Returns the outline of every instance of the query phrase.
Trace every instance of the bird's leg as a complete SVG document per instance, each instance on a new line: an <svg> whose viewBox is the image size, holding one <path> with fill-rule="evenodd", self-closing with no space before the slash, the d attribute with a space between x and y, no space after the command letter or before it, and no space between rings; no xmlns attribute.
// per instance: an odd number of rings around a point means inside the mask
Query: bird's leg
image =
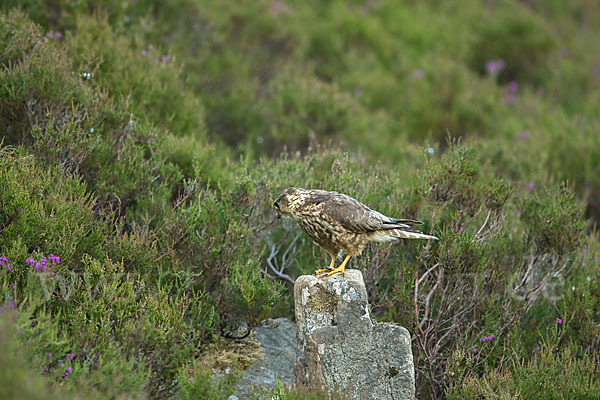
<svg viewBox="0 0 600 400"><path fill-rule="evenodd" d="M346 255L345 259L344 260L340 266L334 269L330 270L330 272L326 275L327 277L332 275L336 273L341 273L342 275L344 274L345 266L349 260L351 256L352 255Z"/></svg>
<svg viewBox="0 0 600 400"><path fill-rule="evenodd" d="M335 258L333 255L332 258L330 265L327 269L320 269L316 270L314 274L317 275L318 275L322 273L328 272L333 270L334 262L335 262Z"/></svg>

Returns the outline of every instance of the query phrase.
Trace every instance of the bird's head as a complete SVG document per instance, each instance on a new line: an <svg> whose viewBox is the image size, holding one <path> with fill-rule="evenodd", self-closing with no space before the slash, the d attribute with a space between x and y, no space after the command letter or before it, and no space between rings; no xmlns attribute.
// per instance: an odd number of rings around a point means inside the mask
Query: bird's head
<svg viewBox="0 0 600 400"><path fill-rule="evenodd" d="M296 209L301 199L304 189L291 187L282 191L275 200L273 205L277 212L279 217L283 215L284 216L293 216Z"/></svg>

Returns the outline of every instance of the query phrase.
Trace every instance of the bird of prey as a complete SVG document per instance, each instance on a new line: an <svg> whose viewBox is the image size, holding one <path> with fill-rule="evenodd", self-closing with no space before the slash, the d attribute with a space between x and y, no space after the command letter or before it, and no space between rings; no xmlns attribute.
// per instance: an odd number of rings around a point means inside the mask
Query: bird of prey
<svg viewBox="0 0 600 400"><path fill-rule="evenodd" d="M351 256L359 256L368 242L387 242L402 239L430 239L437 240L437 237L424 234L412 228L413 225L421 224L421 222L409 219L397 219L386 216L368 207L350 196L340 193L321 190L310 190L299 188L291 187L282 191L274 202L274 207L279 215L290 217L295 220L311 239L330 254L332 258L329 268L316 270L315 275L325 273L330 276L336 273L344 273L345 267ZM341 250L347 255L339 267L334 268L335 258Z"/></svg>

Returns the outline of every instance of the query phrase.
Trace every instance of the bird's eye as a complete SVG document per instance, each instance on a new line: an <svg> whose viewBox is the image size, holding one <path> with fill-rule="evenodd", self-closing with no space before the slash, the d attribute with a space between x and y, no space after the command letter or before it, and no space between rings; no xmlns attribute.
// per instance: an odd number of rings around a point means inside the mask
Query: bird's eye
<svg viewBox="0 0 600 400"><path fill-rule="evenodd" d="M274 206L276 209L276 210L280 211L280 207L278 203L276 202L275 201Z"/></svg>

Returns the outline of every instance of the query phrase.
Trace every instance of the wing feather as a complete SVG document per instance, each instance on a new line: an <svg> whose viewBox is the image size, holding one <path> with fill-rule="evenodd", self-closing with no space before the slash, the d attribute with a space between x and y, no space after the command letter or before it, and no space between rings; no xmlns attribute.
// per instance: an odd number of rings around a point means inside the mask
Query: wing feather
<svg viewBox="0 0 600 400"><path fill-rule="evenodd" d="M391 229L401 227L402 224L397 223L395 219L386 216L376 211L371 209L357 200L349 196L331 191L331 195L328 200L322 203L322 210L323 214L337 222L350 231L360 233L365 233L383 229Z"/></svg>

